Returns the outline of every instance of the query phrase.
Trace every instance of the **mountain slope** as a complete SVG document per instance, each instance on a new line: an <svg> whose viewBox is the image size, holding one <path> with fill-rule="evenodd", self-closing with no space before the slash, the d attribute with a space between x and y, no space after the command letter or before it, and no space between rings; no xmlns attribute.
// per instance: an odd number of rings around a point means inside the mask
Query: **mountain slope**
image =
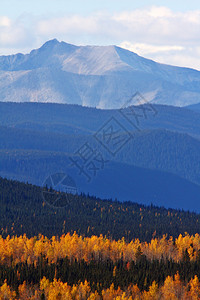
<svg viewBox="0 0 200 300"><path fill-rule="evenodd" d="M54 40L46 43L40 48L26 55L20 54L0 57L0 87L1 101L32 102L53 102L79 104L93 107L110 108L118 108L122 106L126 100L138 91L143 94L147 101L153 100L156 103L178 105L183 106L199 102L200 94L200 72L192 69L183 68L164 65L155 62L141 57L134 53L115 46L76 46Z"/></svg>
<svg viewBox="0 0 200 300"><path fill-rule="evenodd" d="M83 107L76 105L70 105L43 103L12 103L0 102L0 126L13 127L24 129L36 130L49 132L66 133L74 134L75 131L82 132L82 134L91 134L95 132L112 117L116 118L128 131L136 130L121 114L119 110L102 110L93 108ZM189 134L198 138L200 138L200 122L199 113L183 108L161 105L155 105L153 106L157 113L155 116L153 112L148 112L146 118L141 112L140 107L134 107L134 112L141 115L139 122L139 130L150 129L166 129L172 131L180 132ZM135 123L135 118L133 113L130 120Z"/></svg>
<svg viewBox="0 0 200 300"><path fill-rule="evenodd" d="M196 103L198 104L195 104L187 106L187 108L196 112L200 112L200 103Z"/></svg>
<svg viewBox="0 0 200 300"><path fill-rule="evenodd" d="M0 216L0 233L4 238L8 235L21 235L25 234L32 237L41 234L50 237L53 235L60 236L65 233L75 231L79 234L85 236L99 235L102 234L117 239L124 237L128 240L138 238L142 241L146 242L151 240L153 234L160 238L164 234L173 235L174 238L180 234L184 234L186 231L190 234L200 233L199 226L200 218L200 214L191 213L178 210L166 209L153 206L145 206L131 202L125 203L121 203L116 201L102 200L98 198L81 195L67 195L67 206L60 208L56 208L49 205L44 200L42 196L42 189L36 186L8 180L0 178L0 184L1 196L0 201L1 205Z"/></svg>
<svg viewBox="0 0 200 300"><path fill-rule="evenodd" d="M95 149L98 149L106 159L113 160L123 163L145 168L162 171L166 171L196 183L200 184L200 134L200 121L199 114L183 108L178 108L166 106L155 106L157 112L156 116L148 115L148 119L141 119L140 124L140 131L135 130L124 120L118 110L100 110L73 105L46 104L28 103L0 103L0 149L5 152L9 150L29 150L64 153L73 155L77 150L87 142ZM94 137L95 132L113 117L118 121L132 134L132 138L113 158L104 147L101 147ZM4 167L4 172L7 172L5 167L8 162L8 158L0 162L0 170ZM17 154L10 155L10 160L15 159ZM197 137L196 139L187 134ZM31 155L29 159L34 159Z"/></svg>
<svg viewBox="0 0 200 300"><path fill-rule="evenodd" d="M0 149L5 151L18 149L40 151L47 151L61 153L73 156L75 152L87 143L94 149L98 149L105 159L119 162L140 167L147 168L154 170L165 171L175 174L200 185L200 141L191 137L186 134L182 134L171 132L164 130L144 130L139 133L133 133L132 138L116 155L115 157L110 156L106 149L102 148L92 136L77 133L71 134L60 134L52 132L38 131L28 130L28 129L0 127ZM0 171L7 165L6 161L1 161Z"/></svg>
<svg viewBox="0 0 200 300"><path fill-rule="evenodd" d="M42 186L47 178L51 175L59 173L64 173L69 175L74 179L79 193L83 192L86 194L94 195L101 198L115 199L116 198L121 201L130 201L148 205L152 204L161 206L200 212L199 196L200 192L200 186L170 173L157 170L153 170L149 169L112 161L108 162L103 169L98 171L95 177L94 175L89 183L87 179L83 174L79 175L79 170L71 165L68 154L64 153L24 150L0 151L0 152L0 176L34 184Z"/></svg>

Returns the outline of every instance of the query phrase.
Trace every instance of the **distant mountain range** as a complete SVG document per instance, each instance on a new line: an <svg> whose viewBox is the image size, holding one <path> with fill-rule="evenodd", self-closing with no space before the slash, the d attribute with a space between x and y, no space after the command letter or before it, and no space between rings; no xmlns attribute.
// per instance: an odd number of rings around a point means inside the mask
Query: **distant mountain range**
<svg viewBox="0 0 200 300"><path fill-rule="evenodd" d="M44 182L45 178L54 173L61 172L68 174L75 180L79 191L103 198L116 198L121 201L128 200L145 204L153 204L167 207L188 209L200 212L199 198L200 187L200 113L187 108L159 105L153 105L156 115L150 114L140 119L139 130L134 129L124 117L120 114L120 110L103 110L76 105L33 103L10 103L0 102L0 176L40 185ZM71 167L70 157L77 158L76 151L86 143L98 150L108 162L92 179L89 183L84 175L79 174L79 170L75 167ZM117 120L123 127L122 135L127 136L131 133L132 137L113 157L95 138L95 133L110 120ZM140 107L134 107L135 111L142 111Z"/></svg>
<svg viewBox="0 0 200 300"><path fill-rule="evenodd" d="M29 54L19 54L7 56L0 56L0 101L27 102L50 102L72 104L78 104L91 107L104 108L119 108L138 91L146 100L155 103L179 106L191 105L200 102L200 72L192 69L171 66L157 63L151 60L143 58L132 52L115 46L76 46L54 40L45 43L41 48L34 50Z"/></svg>

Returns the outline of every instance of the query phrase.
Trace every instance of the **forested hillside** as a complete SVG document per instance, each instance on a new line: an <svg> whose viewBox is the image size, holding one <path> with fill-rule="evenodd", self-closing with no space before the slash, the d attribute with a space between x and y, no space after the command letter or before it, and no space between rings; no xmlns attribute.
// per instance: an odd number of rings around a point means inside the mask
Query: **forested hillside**
<svg viewBox="0 0 200 300"><path fill-rule="evenodd" d="M122 299L126 300L139 299L199 299L200 291L199 273L200 263L200 236L179 235L176 240L171 237L168 241L164 235L161 239L152 239L150 243L142 243L137 239L127 244L123 238L117 241L106 238L94 236L87 238L73 234L62 235L59 239L53 236L50 240L43 236L28 238L24 236L2 239L0 236L0 295L1 299L47 299L80 299L84 300L89 299L103 300L116 299Z"/></svg>
<svg viewBox="0 0 200 300"><path fill-rule="evenodd" d="M102 234L115 239L119 239L123 237L128 241L138 237L142 241L150 241L153 236L160 237L164 234L175 237L186 232L190 234L200 233L200 215L198 214L177 210L161 208L153 206L146 206L135 203L127 202L123 203L109 200L101 200L94 197L83 195L75 195L56 192L60 198L60 203L65 203L57 208L51 205L52 201L51 196L47 194L47 198L43 196L44 190L39 187L14 181L10 181L2 178L0 180L0 227L2 236L26 234L30 237L42 234L49 237L75 231L79 234L86 236L98 235Z"/></svg>
<svg viewBox="0 0 200 300"><path fill-rule="evenodd" d="M0 127L0 161L3 153L8 153L8 150L19 150L21 149L25 150L40 151L42 156L42 151L58 152L64 154L72 155L86 143L88 143L94 149L100 149L103 156L107 159L140 167L169 172L198 184L200 184L200 141L186 134L177 133L164 130L143 130L140 132L131 132L132 138L114 157L110 155L107 150L100 146L94 137L90 135L75 133L66 134L53 132L49 132L9 127ZM13 156L11 158L13 161L13 171L18 165L17 161L20 157ZM1 164L0 171L8 169L6 159ZM24 171L20 169L16 176L18 176ZM61 168L58 159L58 169ZM35 174L34 178L38 178L38 174ZM15 157L18 158L14 165ZM10 157L13 153L10 151ZM33 155L30 159L34 159ZM28 176L31 174L25 174Z"/></svg>
<svg viewBox="0 0 200 300"><path fill-rule="evenodd" d="M0 103L0 176L34 184L41 185L47 176L59 172L70 174L76 182L80 192L87 193L102 198L116 198L121 201L130 201L137 202L147 205L153 204L159 206L187 209L193 211L200 212L200 205L198 197L200 190L200 143L199 139L200 123L199 114L188 109L161 105L131 107L134 113L131 117L131 123L124 116L121 110L103 110L73 105L30 103ZM108 163L99 164L95 172L91 170L89 175L91 180L84 176L76 166L71 167L71 157L77 158L79 151L86 143ZM121 134L127 142L113 155L97 138L97 131L111 121L115 122L110 125L120 124ZM137 128L132 125L137 123Z"/></svg>
<svg viewBox="0 0 200 300"><path fill-rule="evenodd" d="M0 102L0 125L3 126L41 131L63 133L67 134L74 133L76 129L78 133L95 132L103 124L112 117L120 120L124 125L128 126L119 110L104 110L77 105L73 105L49 103L28 103ZM136 115L140 113L139 124L140 129L165 129L178 132L187 133L192 135L199 136L200 128L200 122L199 113L189 109L164 105L153 105L150 111L146 110L146 116L139 108L135 107L134 110ZM135 114L131 114L132 121L136 122ZM124 99L124 104L125 102L130 99ZM128 129L133 128L134 127L129 126Z"/></svg>

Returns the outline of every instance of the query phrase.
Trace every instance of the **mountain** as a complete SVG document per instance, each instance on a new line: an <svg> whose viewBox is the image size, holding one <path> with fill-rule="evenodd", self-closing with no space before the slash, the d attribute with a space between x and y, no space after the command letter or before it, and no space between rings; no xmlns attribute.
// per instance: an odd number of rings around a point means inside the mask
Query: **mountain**
<svg viewBox="0 0 200 300"><path fill-rule="evenodd" d="M126 201L135 202L146 205L152 205L162 206L166 208L182 209L191 211L200 212L199 193L200 195L200 186L176 175L167 172L134 166L114 161L109 161L102 170L99 170L96 175L92 177L89 183L86 177L81 173L75 167L71 167L69 157L66 153L62 153L20 150L14 151L7 151L0 151L0 161L1 165L0 172L0 176L11 179L43 186L48 177L55 174L67 174L73 179L77 187L78 193L83 193L106 199L117 199L122 202Z"/></svg>
<svg viewBox="0 0 200 300"><path fill-rule="evenodd" d="M53 132L61 134L81 134L86 135L93 134L105 123L111 118L113 117L119 121L128 131L139 131L125 119L120 110L103 110L94 108L84 107L77 105L73 105L49 103L22 103L0 102L0 126L4 126L8 127L26 129L37 131ZM200 122L199 113L189 109L164 105L152 105L154 111L149 111L146 115L142 111L142 106L132 107L131 121L136 122L135 114L140 114L139 123L139 130L162 129L188 134L195 137L200 138Z"/></svg>
<svg viewBox="0 0 200 300"><path fill-rule="evenodd" d="M10 103L0 102L0 176L40 185L42 185L44 181L49 175L62 172L70 175L75 181L80 192L88 193L103 198L116 198L121 201L133 201L145 204L153 204L176 208L181 208L200 211L198 204L200 177L200 122L199 113L186 108L175 107L162 105L153 105L153 110L156 114L149 112L141 118L137 129L122 115L121 110L104 110L76 105L41 103ZM80 170L75 167L69 167L72 163L71 158L78 158L76 151L87 143L99 152L107 162L104 166L98 164L99 168L89 184L84 174L80 175ZM111 120L120 124L122 130L121 135L125 137L132 137L114 156L97 140L97 132ZM140 114L146 106L130 107Z"/></svg>
<svg viewBox="0 0 200 300"><path fill-rule="evenodd" d="M156 103L180 106L183 106L199 102L200 96L200 72L192 69L171 66L157 63L151 60L143 58L132 52L115 46L76 46L54 40L47 42L40 48L25 55L21 54L0 57L0 101L29 102L49 102L77 104L93 107L106 108L118 108L124 105L136 92L140 92L147 101L152 101ZM138 104L135 98L135 103Z"/></svg>
<svg viewBox="0 0 200 300"><path fill-rule="evenodd" d="M35 165L34 160L34 154L30 151L38 151L41 157L38 163L44 171L45 165L40 163L46 158L42 154L46 152L46 157L48 152L56 153L57 161L57 168L62 170L62 160L60 161L59 157L73 156L75 152L87 143L94 149L98 149L105 159L134 166L171 173L191 181L200 185L200 141L191 137L187 134L172 132L165 130L144 130L140 132L132 133L132 139L113 157L102 147L98 143L93 136L76 133L74 135L70 134L61 134L54 132L37 131L27 129L4 127L0 127L0 173L3 175L2 171L6 172L9 165L9 160L13 160L12 171L16 170L17 166L22 165L16 174L18 180L23 172L23 168L27 168L27 160L26 156L20 159L15 157L20 153L14 150L23 150L31 152L28 157L32 162L33 166ZM37 174L34 174L33 179L37 179L39 175L39 169ZM48 172L55 172L55 169L49 171L50 163L48 162ZM69 158L65 165L71 164ZM26 173L28 179L30 176L30 172ZM30 181L38 184L38 181ZM121 168L120 163L117 168ZM123 197L127 197L126 192ZM20 164L22 159L23 165ZM65 169L66 172L70 171Z"/></svg>
<svg viewBox="0 0 200 300"><path fill-rule="evenodd" d="M134 129L121 114L119 110L102 110L74 105L31 103L8 103L0 102L0 172L1 176L27 181L36 184L41 184L47 175L59 171L72 173L78 183L79 181L78 171L75 167L74 170L69 169L70 162L69 158L87 142L94 149L98 149L106 160L113 163L113 167L116 176L112 177L114 181L109 187L104 184L105 194L101 191L102 184L88 185L83 181L80 185L80 190L105 197L115 197L121 200L128 200L132 197L130 185L127 189L128 193L120 184L121 191L114 188L122 173L126 174L124 178L128 183L130 174L135 174L134 167L163 172L180 177L196 184L200 184L200 121L199 114L188 109L168 106L154 105L154 108L157 112L156 116L149 114L147 118L141 119L139 130ZM113 118L121 123L124 129L123 134L127 137L130 133L132 137L114 157L95 139L95 134L105 123ZM169 199L167 192L166 205L168 205ZM129 164L130 170L126 171ZM103 176L107 177L103 171Z"/></svg>
<svg viewBox="0 0 200 300"><path fill-rule="evenodd" d="M200 112L200 103L196 103L198 104L194 104L187 106L188 109L198 112Z"/></svg>

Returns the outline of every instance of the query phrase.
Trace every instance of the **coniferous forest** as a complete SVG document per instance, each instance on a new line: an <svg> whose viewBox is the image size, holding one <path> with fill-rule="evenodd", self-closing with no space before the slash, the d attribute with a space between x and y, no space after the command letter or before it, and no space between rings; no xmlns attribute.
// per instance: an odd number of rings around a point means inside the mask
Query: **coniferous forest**
<svg viewBox="0 0 200 300"><path fill-rule="evenodd" d="M171 238L167 240L165 235L161 239L153 238L150 243L141 242L137 239L127 244L123 238L117 241L108 239L102 236L98 237L84 238L75 234L62 235L60 238L53 236L50 240L42 235L28 239L27 236L0 238L0 276L1 280L0 299L199 299L200 293L199 271L200 267L200 236L179 235L178 239Z"/></svg>
<svg viewBox="0 0 200 300"><path fill-rule="evenodd" d="M0 299L161 299L200 299L200 230L199 226L200 214L152 206L146 206L128 202L121 203L116 200L103 200L84 194L79 195L67 194L55 191L46 187L42 188L32 185L0 178L0 202L1 206L0 217L0 226L1 230L0 245ZM56 195L59 199L59 207L52 206L52 197Z"/></svg>
<svg viewBox="0 0 200 300"><path fill-rule="evenodd" d="M116 200L102 200L85 194L77 195L56 192L52 194L43 188L32 185L0 178L0 203L1 207L0 214L0 234L5 238L9 235L21 235L25 234L29 237L36 236L42 234L50 238L54 235L59 237L63 234L76 232L81 235L90 237L93 235L101 235L117 240L123 237L128 242L136 238L148 242L154 237L161 237L165 234L176 238L180 234L188 233L194 235L200 232L200 214L180 210L168 209L162 207L146 206L130 202L119 202ZM56 195L60 198L60 204L53 207L51 197Z"/></svg>

